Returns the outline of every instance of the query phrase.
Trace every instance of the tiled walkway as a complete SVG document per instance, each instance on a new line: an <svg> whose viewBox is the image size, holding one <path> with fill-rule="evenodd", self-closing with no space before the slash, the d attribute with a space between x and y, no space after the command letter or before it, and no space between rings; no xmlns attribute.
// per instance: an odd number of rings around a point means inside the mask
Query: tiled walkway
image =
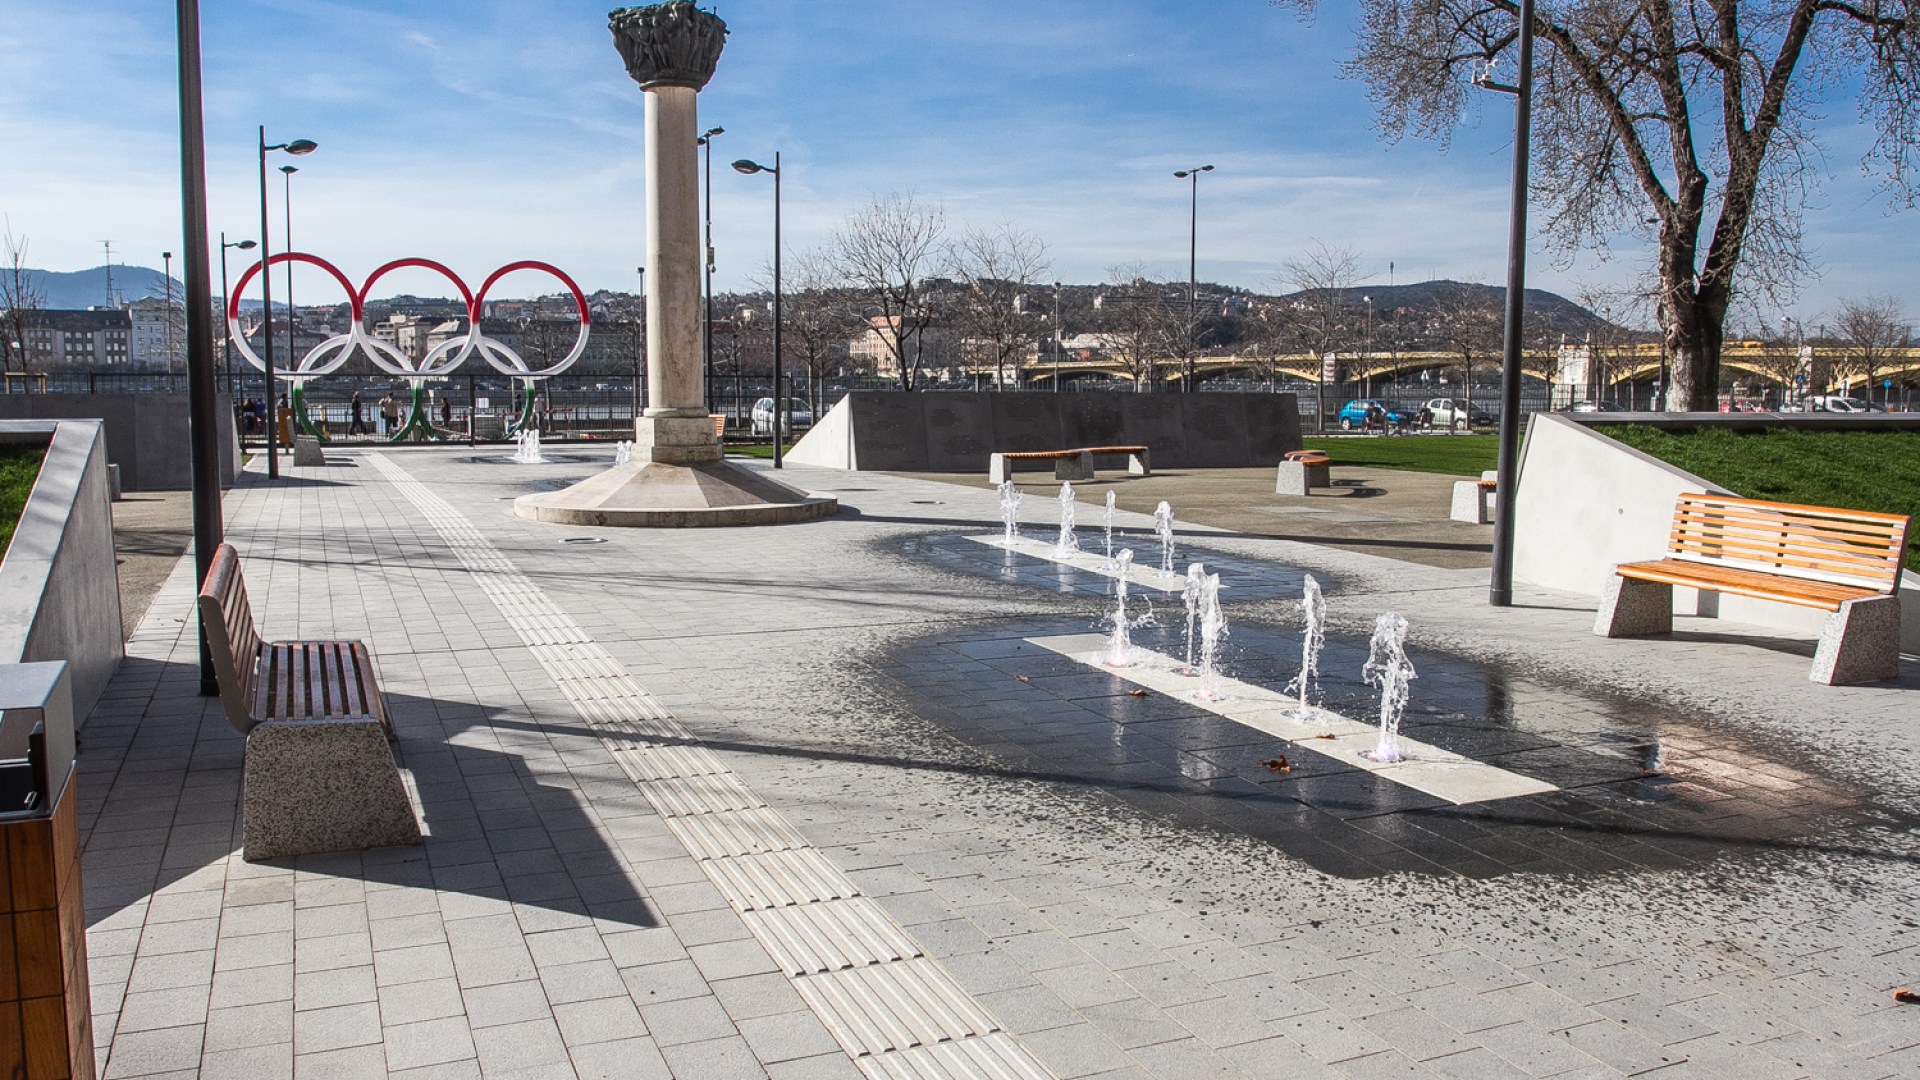
<svg viewBox="0 0 1920 1080"><path fill-rule="evenodd" d="M793 481L840 494L843 515L807 526L680 532L570 530L513 520L502 498L590 473L598 461L517 466L482 451L357 451L229 493L229 527L269 634L363 636L373 648L430 836L421 847L251 865L237 855L241 740L196 690L189 559L167 584L83 735L82 786L96 1030L104 1076L719 1077L1905 1076L1920 1072L1920 1010L1894 1004L1890 989L1920 975L1909 806L1920 786L1915 673L1871 689L1811 687L1802 644L1685 626L1673 641L1600 641L1578 599L1534 595L1506 612L1484 607L1484 571L1444 571L1286 542L1182 533L1249 586L1229 604L1231 673L1277 690L1299 625L1284 583L1305 569L1326 581L1335 623L1325 701L1362 716L1352 637L1390 606L1415 624L1414 738L1564 787L1533 808L1396 799L1311 746L1269 771L1285 741L1072 663L1012 669L1008 642L1096 630L1106 579L1022 564L983 568L961 536L998 530L990 494L886 476L791 470ZM1123 514L1132 545L1150 549L1146 518ZM1041 535L1052 508L1029 505L1029 535Z"/></svg>

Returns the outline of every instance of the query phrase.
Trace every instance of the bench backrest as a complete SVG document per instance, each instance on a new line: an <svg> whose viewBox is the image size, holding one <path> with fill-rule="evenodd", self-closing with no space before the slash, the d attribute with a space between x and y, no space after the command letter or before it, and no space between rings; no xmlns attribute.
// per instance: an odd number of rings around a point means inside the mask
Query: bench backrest
<svg viewBox="0 0 1920 1080"><path fill-rule="evenodd" d="M1897 591L1909 527L1908 516L1771 502L1702 494L1682 494L1677 500L1668 549L1675 559L1771 572L1785 576L1857 586L1888 593Z"/></svg>
<svg viewBox="0 0 1920 1080"><path fill-rule="evenodd" d="M236 550L224 542L216 548L211 567L198 595L199 610L211 652L222 703L230 723L243 733L254 725L248 710L261 640L254 623Z"/></svg>

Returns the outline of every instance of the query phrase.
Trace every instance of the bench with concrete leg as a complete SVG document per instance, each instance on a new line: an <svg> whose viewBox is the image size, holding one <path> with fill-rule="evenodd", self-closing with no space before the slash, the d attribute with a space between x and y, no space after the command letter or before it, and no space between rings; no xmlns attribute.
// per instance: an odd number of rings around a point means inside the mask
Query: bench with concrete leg
<svg viewBox="0 0 1920 1080"><path fill-rule="evenodd" d="M257 633L235 549L222 543L197 598L228 722L247 737L243 774L243 855L250 860L420 843L419 824L390 750L391 726L368 652L361 642L349 640L265 641Z"/></svg>
<svg viewBox="0 0 1920 1080"><path fill-rule="evenodd" d="M1330 456L1320 450L1297 450L1285 453L1277 468L1275 494L1299 496L1309 495L1314 487L1330 487Z"/></svg>
<svg viewBox="0 0 1920 1080"><path fill-rule="evenodd" d="M1128 459L1128 474L1136 476L1151 476L1149 447L1136 445L1091 447L1050 451L1004 452L990 454L989 481L997 485L1011 479L1014 465L1025 462L1050 461L1054 463L1055 480L1076 482L1094 480L1094 456L1124 454Z"/></svg>
<svg viewBox="0 0 1920 1080"><path fill-rule="evenodd" d="M1809 678L1824 684L1856 684L1891 678L1898 674L1900 628L1899 581L1909 525L1907 516L1778 503L1704 494L1682 494L1677 501L1665 558L1619 565L1606 583L1594 633L1608 637L1642 636L1671 632L1673 586L1738 595L1828 611Z"/></svg>

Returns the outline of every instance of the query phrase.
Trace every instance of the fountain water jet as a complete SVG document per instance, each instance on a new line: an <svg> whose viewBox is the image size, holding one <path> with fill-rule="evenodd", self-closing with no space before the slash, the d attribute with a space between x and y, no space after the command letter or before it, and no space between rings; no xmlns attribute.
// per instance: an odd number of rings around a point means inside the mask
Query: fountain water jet
<svg viewBox="0 0 1920 1080"><path fill-rule="evenodd" d="M1128 616L1126 605L1128 594L1128 579L1133 557L1132 548L1122 548L1117 560L1117 573L1115 590L1117 606L1111 618L1113 629L1109 642L1108 653L1104 661L1109 667L1128 667L1134 664L1130 634L1130 630L1137 622ZM1151 618L1151 614L1141 617L1140 623Z"/></svg>
<svg viewBox="0 0 1920 1080"><path fill-rule="evenodd" d="M627 464L631 462L632 456L632 442L628 440L621 440L616 444L615 464Z"/></svg>
<svg viewBox="0 0 1920 1080"><path fill-rule="evenodd" d="M1319 656L1324 644L1325 604L1319 582L1311 575L1306 575L1303 584L1303 594L1300 604L1305 622L1302 646L1300 673L1285 688L1284 693L1298 693L1299 705L1294 715L1305 720L1312 712L1310 696L1313 685L1317 680Z"/></svg>
<svg viewBox="0 0 1920 1080"><path fill-rule="evenodd" d="M1170 504L1162 500L1156 507L1154 514L1154 529L1160 540L1161 546L1161 570L1165 573L1172 574L1175 559L1172 523L1173 516Z"/></svg>
<svg viewBox="0 0 1920 1080"><path fill-rule="evenodd" d="M1102 568L1109 570L1114 569L1113 552L1113 518L1116 501L1116 493L1112 490L1107 490L1105 497L1104 526L1106 560Z"/></svg>
<svg viewBox="0 0 1920 1080"><path fill-rule="evenodd" d="M1204 594L1206 576L1203 564L1196 562L1189 565L1181 597L1185 608L1185 664L1178 670L1179 674L1191 677L1200 674L1194 666L1195 627Z"/></svg>
<svg viewBox="0 0 1920 1080"><path fill-rule="evenodd" d="M1075 531L1075 516L1074 493L1070 482L1063 482L1058 498L1060 509L1059 533L1054 553L1056 557L1067 557L1079 552L1079 545Z"/></svg>
<svg viewBox="0 0 1920 1080"><path fill-rule="evenodd" d="M1227 635L1227 625L1219 601L1220 578L1218 574L1205 575L1200 619L1202 635L1201 660L1199 672L1201 684L1193 693L1196 698L1209 701L1220 701L1224 696L1218 685L1218 652L1221 639Z"/></svg>
<svg viewBox="0 0 1920 1080"><path fill-rule="evenodd" d="M1363 678L1368 684L1380 686L1381 694L1379 739L1374 749L1362 752L1363 758L1382 763L1398 762L1405 759L1399 748L1397 733L1409 696L1409 682L1417 675L1405 653L1405 640L1408 629L1408 622L1397 613L1387 612L1378 616L1371 641L1369 658L1363 668Z"/></svg>
<svg viewBox="0 0 1920 1080"><path fill-rule="evenodd" d="M523 430L516 435L517 448L513 458L514 463L543 463L544 459L541 454L540 435L537 429L529 428Z"/></svg>
<svg viewBox="0 0 1920 1080"><path fill-rule="evenodd" d="M1019 538L1018 522L1020 505L1024 495L1010 479L1002 482L998 487L999 503L1004 525L1003 546L1011 548Z"/></svg>

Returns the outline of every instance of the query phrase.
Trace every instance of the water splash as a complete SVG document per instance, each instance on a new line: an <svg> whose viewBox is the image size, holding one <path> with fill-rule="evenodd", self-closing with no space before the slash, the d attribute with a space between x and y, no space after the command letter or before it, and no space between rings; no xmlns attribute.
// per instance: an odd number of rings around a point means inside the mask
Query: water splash
<svg viewBox="0 0 1920 1080"><path fill-rule="evenodd" d="M1161 542L1161 570L1168 574L1173 573L1175 555L1172 524L1173 516L1170 504L1164 500L1157 504L1154 514L1154 529Z"/></svg>
<svg viewBox="0 0 1920 1080"><path fill-rule="evenodd" d="M1195 635L1196 623L1204 595L1206 575L1203 564L1196 562L1189 565L1181 596L1185 609L1185 664L1177 673L1188 676L1195 676L1200 672L1194 667Z"/></svg>
<svg viewBox="0 0 1920 1080"><path fill-rule="evenodd" d="M1127 667L1135 664L1129 630L1139 623L1129 617L1127 610L1128 580L1133 558L1133 549L1123 548L1117 558L1116 597L1116 608L1111 618L1113 628L1104 662L1111 667ZM1150 619L1149 615L1142 617L1141 622Z"/></svg>
<svg viewBox="0 0 1920 1080"><path fill-rule="evenodd" d="M1397 613L1387 612L1378 616L1371 641L1369 658L1363 668L1363 678L1368 684L1380 686L1381 694L1379 739L1373 750L1363 752L1362 756L1375 762L1388 763L1405 760L1397 740L1398 728L1409 698L1409 683L1417 675L1405 653L1405 641L1408 629L1408 622Z"/></svg>
<svg viewBox="0 0 1920 1080"><path fill-rule="evenodd" d="M1011 549L1019 538L1019 529L1018 522L1021 502L1024 495L1010 479L1002 482L998 487L999 504L1004 526L1003 545Z"/></svg>
<svg viewBox="0 0 1920 1080"><path fill-rule="evenodd" d="M1199 676L1201 683L1194 693L1195 698L1210 701L1220 701L1225 695L1219 688L1218 655L1221 639L1227 636L1227 624L1219 602L1220 579L1218 574L1205 575L1200 619L1202 636L1201 657Z"/></svg>
<svg viewBox="0 0 1920 1080"><path fill-rule="evenodd" d="M626 464L631 462L632 458L633 442L629 440L621 440L616 444L615 464Z"/></svg>
<svg viewBox="0 0 1920 1080"><path fill-rule="evenodd" d="M1283 691L1289 694L1298 693L1299 704L1295 714L1304 720L1312 711L1310 696L1317 682L1319 657L1324 644L1325 604L1319 582L1311 575L1306 575L1303 584L1303 594L1300 604L1305 623L1303 635L1300 672Z"/></svg>
<svg viewBox="0 0 1920 1080"><path fill-rule="evenodd" d="M1056 557L1067 557L1079 552L1079 545L1075 531L1075 512L1074 493L1070 482L1063 482L1058 498L1060 509L1059 533L1054 553Z"/></svg>
<svg viewBox="0 0 1920 1080"><path fill-rule="evenodd" d="M530 428L520 432L516 437L517 448L513 458L514 463L543 463L544 459L541 454L539 430Z"/></svg>
<svg viewBox="0 0 1920 1080"><path fill-rule="evenodd" d="M1113 518L1116 501L1116 493L1112 490L1108 490L1105 495L1104 528L1106 560L1102 568L1110 570L1114 568L1113 552Z"/></svg>

